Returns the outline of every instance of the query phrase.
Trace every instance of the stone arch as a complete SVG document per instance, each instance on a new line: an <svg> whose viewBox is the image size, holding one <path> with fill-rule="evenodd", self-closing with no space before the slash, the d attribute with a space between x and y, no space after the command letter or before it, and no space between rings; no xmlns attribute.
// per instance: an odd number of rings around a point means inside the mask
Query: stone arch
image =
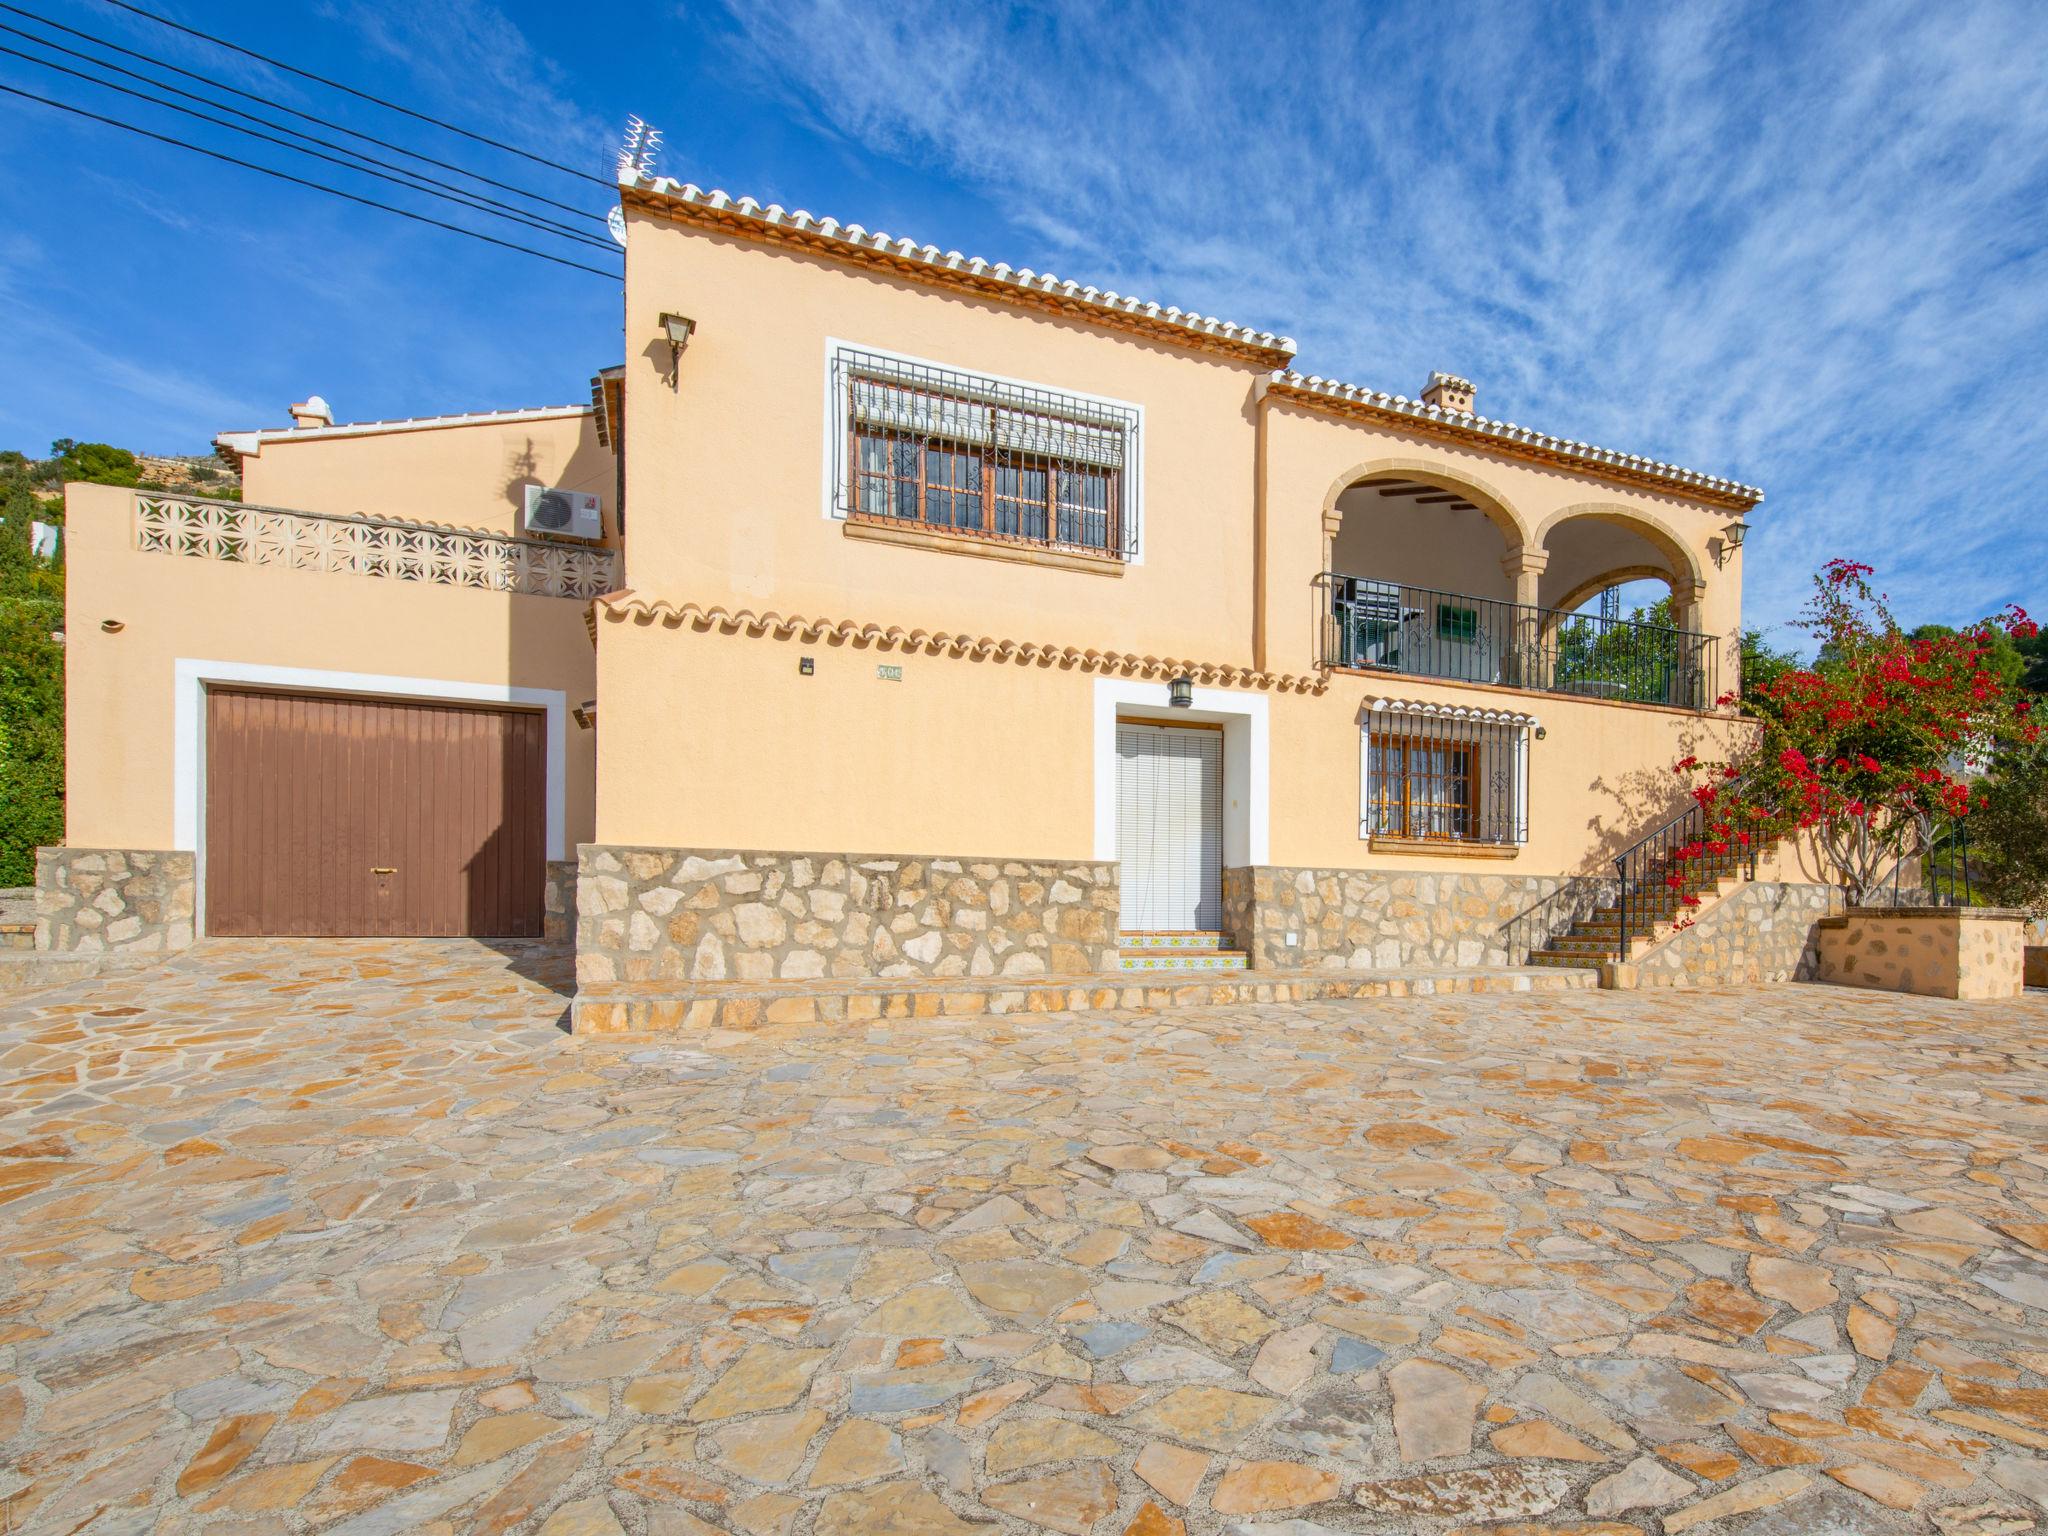
<svg viewBox="0 0 2048 1536"><path fill-rule="evenodd" d="M1586 502L1571 505L1549 513L1533 533L1534 546L1544 549L1554 529L1567 522L1585 517L1628 528L1649 542L1665 560L1669 569L1653 573L1673 584L1674 595L1690 602L1704 587L1706 579L1697 553L1683 537L1656 515L1643 509L1612 503Z"/></svg>
<svg viewBox="0 0 2048 1536"><path fill-rule="evenodd" d="M1584 581L1549 605L1558 611L1570 613L1608 587L1636 580L1659 580L1669 584L1676 583L1671 571L1662 566L1639 564L1621 566L1596 577Z"/></svg>
<svg viewBox="0 0 2048 1536"><path fill-rule="evenodd" d="M1345 493L1363 481L1396 476L1425 482L1465 495L1500 532L1510 554L1535 545L1529 527L1504 496L1488 484L1460 470L1445 467L1440 461L1414 457L1393 456L1372 459L1356 464L1335 479L1323 499L1322 518L1325 564L1342 515L1336 504Z"/></svg>

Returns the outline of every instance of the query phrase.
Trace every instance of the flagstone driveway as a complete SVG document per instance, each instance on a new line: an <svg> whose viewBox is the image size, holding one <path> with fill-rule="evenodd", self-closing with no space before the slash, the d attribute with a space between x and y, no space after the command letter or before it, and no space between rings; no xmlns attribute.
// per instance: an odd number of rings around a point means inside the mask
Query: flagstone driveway
<svg viewBox="0 0 2048 1536"><path fill-rule="evenodd" d="M2020 1532L2048 1522L2048 1005L1945 1004L1804 987L1720 994L1495 996L797 1029L651 1043L587 1043L561 1033L567 963L549 950L370 942L206 945L160 971L0 1001L0 1531L770 1533L1540 1532Z"/></svg>

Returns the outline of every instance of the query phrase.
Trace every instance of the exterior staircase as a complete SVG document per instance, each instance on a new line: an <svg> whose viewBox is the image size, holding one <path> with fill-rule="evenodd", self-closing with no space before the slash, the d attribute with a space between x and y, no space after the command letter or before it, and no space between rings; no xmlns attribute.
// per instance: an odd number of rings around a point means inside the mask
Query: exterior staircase
<svg viewBox="0 0 2048 1536"><path fill-rule="evenodd" d="M1748 878L1749 860L1734 853L1679 860L1665 852L1643 864L1641 885L1627 897L1625 920L1621 901L1602 905L1528 956L1530 966L1593 967L1628 959L1630 942L1653 941L1668 934L1687 910L1681 898L1690 894L1704 902L1722 893L1726 883ZM1674 887L1668 880L1675 869L1682 883Z"/></svg>
<svg viewBox="0 0 2048 1536"><path fill-rule="evenodd" d="M1125 972L1234 972L1247 970L1248 960L1244 950L1224 948L1224 935L1218 932L1154 932L1125 932L1120 934L1118 969Z"/></svg>

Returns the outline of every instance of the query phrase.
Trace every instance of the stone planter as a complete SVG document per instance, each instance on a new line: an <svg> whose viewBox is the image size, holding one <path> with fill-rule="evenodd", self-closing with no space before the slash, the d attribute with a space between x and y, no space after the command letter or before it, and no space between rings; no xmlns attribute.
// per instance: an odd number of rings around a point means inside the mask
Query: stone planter
<svg viewBox="0 0 2048 1536"><path fill-rule="evenodd" d="M2017 997L2023 989L2023 918L2015 911L1991 908L1900 908L1852 908L1845 916L1826 919L1820 926L1818 980L1829 983L1961 1000L1990 1000Z"/></svg>

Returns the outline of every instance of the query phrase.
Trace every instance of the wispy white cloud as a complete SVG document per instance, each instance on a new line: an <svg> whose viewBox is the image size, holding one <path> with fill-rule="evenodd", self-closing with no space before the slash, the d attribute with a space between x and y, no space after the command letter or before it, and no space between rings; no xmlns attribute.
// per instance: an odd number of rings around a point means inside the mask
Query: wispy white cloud
<svg viewBox="0 0 2048 1536"><path fill-rule="evenodd" d="M1411 392L1435 366L1473 375L1488 412L1763 483L1771 494L1747 553L1751 615L1779 621L1797 605L1805 573L1836 552L1873 559L1905 612L1957 619L2018 599L2038 580L2012 552L2036 541L2048 441L2038 423L2048 367L2048 10L2026 3L1546 8L1518 5L1399 9L1210 5L975 7L911 0L881 9L844 0L731 0L734 62L849 141L979 188L1011 214L1020 249L991 253L1297 335L1305 367Z"/></svg>

